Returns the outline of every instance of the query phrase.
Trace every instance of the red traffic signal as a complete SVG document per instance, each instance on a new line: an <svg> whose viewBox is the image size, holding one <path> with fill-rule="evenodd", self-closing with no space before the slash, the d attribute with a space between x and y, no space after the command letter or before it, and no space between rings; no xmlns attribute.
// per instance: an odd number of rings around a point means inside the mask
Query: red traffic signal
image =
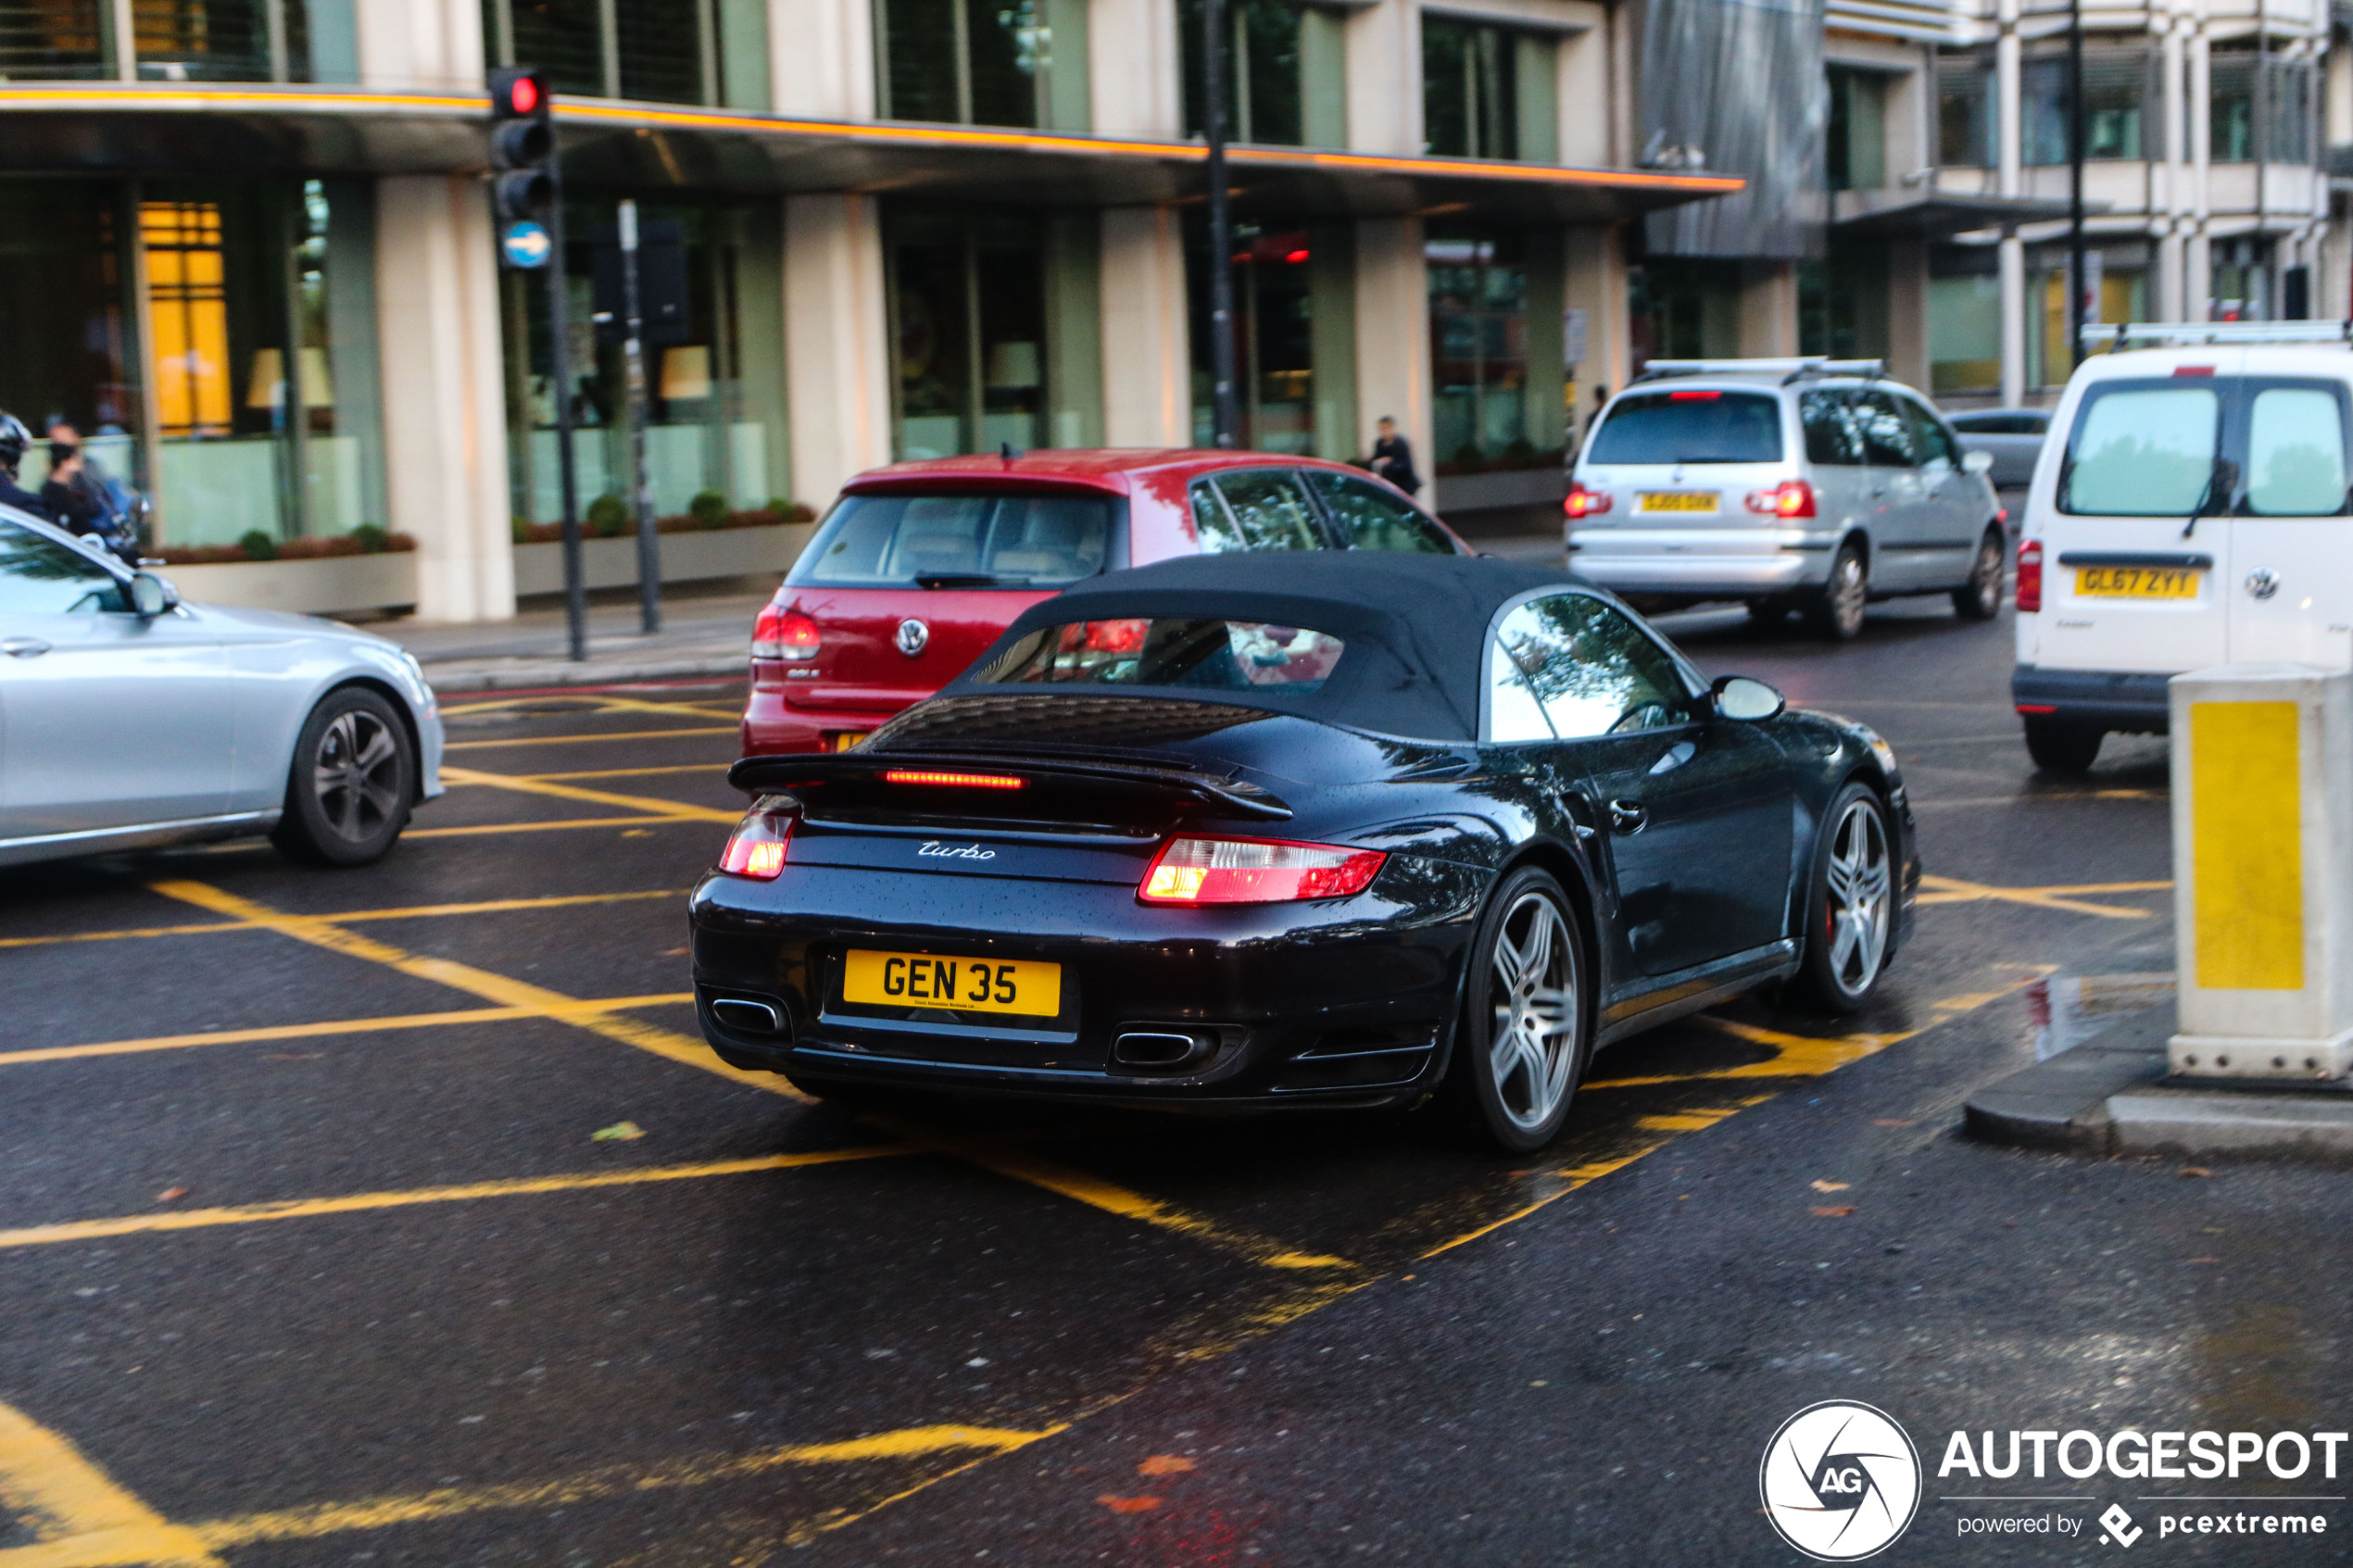
<svg viewBox="0 0 2353 1568"><path fill-rule="evenodd" d="M549 101L540 71L535 68L498 68L488 73L493 119L546 119L549 111Z"/></svg>

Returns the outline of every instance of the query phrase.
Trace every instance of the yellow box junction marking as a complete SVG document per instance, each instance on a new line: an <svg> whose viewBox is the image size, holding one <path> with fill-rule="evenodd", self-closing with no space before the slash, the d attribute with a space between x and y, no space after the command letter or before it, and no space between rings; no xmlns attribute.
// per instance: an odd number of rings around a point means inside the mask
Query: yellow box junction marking
<svg viewBox="0 0 2353 1568"><path fill-rule="evenodd" d="M0 1250L134 1235L180 1231L475 1200L673 1182L908 1155L912 1149L895 1145L789 1153L699 1163L604 1172L574 1173L183 1210L168 1210L0 1230Z"/></svg>
<svg viewBox="0 0 2353 1568"><path fill-rule="evenodd" d="M2148 919L2148 909L2085 902L2081 896L2159 891L2171 887L2170 880L2045 887L1999 887L1940 876L1922 875L1919 901L1922 905L1978 901L2000 901L2113 919Z"/></svg>
<svg viewBox="0 0 2353 1568"><path fill-rule="evenodd" d="M743 810L711 808L584 787L579 785L444 765L440 776L451 785L492 787L564 800L642 810L653 816L734 824L742 819Z"/></svg>
<svg viewBox="0 0 2353 1568"><path fill-rule="evenodd" d="M547 736L526 736L447 742L444 751L454 751L509 746L565 745L724 734L740 735L740 726L734 724L720 726L700 726L658 730Z"/></svg>
<svg viewBox="0 0 2353 1568"><path fill-rule="evenodd" d="M526 897L409 907L340 911L321 917L341 923L511 912L687 897L686 888L635 892ZM5 938L0 938L0 949L83 942L126 940L267 929L250 921L228 921Z"/></svg>
<svg viewBox="0 0 2353 1568"><path fill-rule="evenodd" d="M39 1047L0 1054L0 1067L215 1046L319 1038L348 1035L547 1018L551 1014L539 1008L497 1007L216 1031L93 1043L80 1046ZM689 1004L695 999L691 992L582 1000L569 1006L566 1020L642 1007Z"/></svg>
<svg viewBox="0 0 2353 1568"><path fill-rule="evenodd" d="M174 1525L118 1484L67 1439L8 1406L0 1403L0 1504L30 1526L34 1544L0 1550L0 1568L102 1568L108 1564L154 1564L180 1568L222 1568L221 1562L193 1529Z"/></svg>
<svg viewBox="0 0 2353 1568"><path fill-rule="evenodd" d="M691 817L640 816L496 823L422 829L411 827L403 834L403 841L490 835L509 834L609 828L641 830L657 826L695 822Z"/></svg>
<svg viewBox="0 0 2353 1568"><path fill-rule="evenodd" d="M2190 766L2192 789L2193 895L2197 985L2208 989L2301 990L2305 985L2300 782L2300 712L2294 702L2204 702L2191 704Z"/></svg>

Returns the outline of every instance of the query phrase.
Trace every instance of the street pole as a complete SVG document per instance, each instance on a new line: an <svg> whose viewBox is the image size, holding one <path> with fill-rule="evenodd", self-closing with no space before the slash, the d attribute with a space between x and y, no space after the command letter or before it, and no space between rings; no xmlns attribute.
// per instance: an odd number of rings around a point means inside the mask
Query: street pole
<svg viewBox="0 0 2353 1568"><path fill-rule="evenodd" d="M1211 316L1214 380L1213 397L1213 443L1221 449L1238 445L1238 415L1236 393L1236 354L1233 337L1232 238L1226 168L1225 89L1222 53L1225 10L1221 0L1201 0L1208 193Z"/></svg>
<svg viewBox="0 0 2353 1568"><path fill-rule="evenodd" d="M566 600L569 658L577 662L587 659L585 589L573 436L573 403L569 358L569 307L565 263L564 208L559 159L550 157L547 168L554 193L547 221L552 251L546 264L549 309L551 394L555 408L561 510L561 542Z"/></svg>
<svg viewBox="0 0 2353 1568"><path fill-rule="evenodd" d="M2086 123L2083 75L2082 0L2070 0L2069 42L2070 99L2070 305L2068 317L2070 333L2068 361L2070 366L2080 361L2082 350L2082 331L2087 315L2083 184Z"/></svg>
<svg viewBox="0 0 2353 1568"><path fill-rule="evenodd" d="M638 266L639 240L636 204L626 197L619 203L618 223L623 283L625 327L624 350L634 503L636 519L641 605L641 631L648 635L660 632L661 623L659 539L648 470L646 442L648 412Z"/></svg>

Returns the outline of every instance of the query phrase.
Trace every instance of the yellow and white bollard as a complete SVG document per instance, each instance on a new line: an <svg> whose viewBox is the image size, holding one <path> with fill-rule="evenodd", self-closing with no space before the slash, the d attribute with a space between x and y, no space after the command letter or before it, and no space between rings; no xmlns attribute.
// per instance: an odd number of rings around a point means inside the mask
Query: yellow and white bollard
<svg viewBox="0 0 2353 1568"><path fill-rule="evenodd" d="M2214 667L2172 677L2171 689L2171 795L2180 1031L2169 1042L2170 1071L2181 1076L2339 1081L2353 1068L2353 674L2298 664L2252 663Z"/></svg>

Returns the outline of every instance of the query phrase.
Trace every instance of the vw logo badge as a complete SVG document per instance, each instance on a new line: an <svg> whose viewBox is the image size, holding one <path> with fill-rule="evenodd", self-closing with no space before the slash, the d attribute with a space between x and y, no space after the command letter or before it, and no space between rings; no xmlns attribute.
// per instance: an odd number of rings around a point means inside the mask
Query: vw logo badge
<svg viewBox="0 0 2353 1568"><path fill-rule="evenodd" d="M2255 570L2246 580L2246 587L2251 596L2260 600L2268 600L2275 595L2279 586L2279 576L2273 570L2267 567Z"/></svg>
<svg viewBox="0 0 2353 1568"><path fill-rule="evenodd" d="M895 645L902 654L912 659L919 656L927 646L929 635L928 626L920 620L911 618L902 621L895 632Z"/></svg>

